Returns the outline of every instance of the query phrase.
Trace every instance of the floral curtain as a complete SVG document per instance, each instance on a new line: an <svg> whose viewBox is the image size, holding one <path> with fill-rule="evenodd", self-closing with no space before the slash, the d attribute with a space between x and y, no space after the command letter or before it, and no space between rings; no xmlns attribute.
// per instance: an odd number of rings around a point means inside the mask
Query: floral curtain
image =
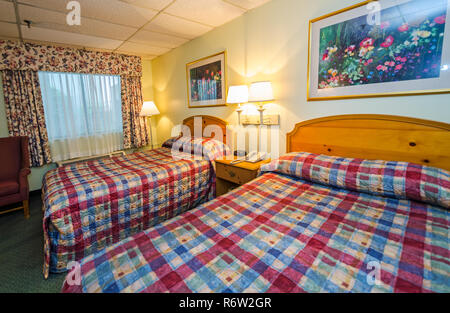
<svg viewBox="0 0 450 313"><path fill-rule="evenodd" d="M39 166L51 162L39 83L37 71L66 72L93 74L121 75L122 104L124 139L124 148L140 147L148 144L147 126L144 119L138 116L142 105L142 93L140 79L142 75L141 57L107 52L101 52L55 46L0 40L0 71L2 71L7 116L10 135L22 134L30 136L30 152L33 166Z"/></svg>
<svg viewBox="0 0 450 313"><path fill-rule="evenodd" d="M40 166L51 162L50 150L48 142L46 126L38 76L38 73L33 71L22 71L2 70L2 75L5 103L7 122L10 136L29 136L29 144L31 163L33 167Z"/></svg>
<svg viewBox="0 0 450 313"><path fill-rule="evenodd" d="M145 146L149 144L148 132L147 125L144 118L140 117L140 113L143 101L141 82L141 77L129 76L127 77L121 77L122 110L124 141L124 149L135 147L135 148Z"/></svg>
<svg viewBox="0 0 450 313"><path fill-rule="evenodd" d="M142 76L142 66L141 57L107 52L101 52L63 47L38 45L30 43L24 43L0 40L0 50L1 54L0 63L0 70L28 70L35 71L70 72L92 74L105 74L127 76Z"/></svg>

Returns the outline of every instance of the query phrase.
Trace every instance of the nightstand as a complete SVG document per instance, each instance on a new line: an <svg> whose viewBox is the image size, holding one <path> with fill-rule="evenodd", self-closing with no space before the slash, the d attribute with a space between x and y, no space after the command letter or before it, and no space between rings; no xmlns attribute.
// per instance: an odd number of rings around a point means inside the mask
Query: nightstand
<svg viewBox="0 0 450 313"><path fill-rule="evenodd" d="M244 184L256 178L258 174L259 169L262 165L270 162L270 159L262 161L255 163L247 162L243 162L235 164L229 164L234 160L216 160L216 196L220 196L239 186Z"/></svg>

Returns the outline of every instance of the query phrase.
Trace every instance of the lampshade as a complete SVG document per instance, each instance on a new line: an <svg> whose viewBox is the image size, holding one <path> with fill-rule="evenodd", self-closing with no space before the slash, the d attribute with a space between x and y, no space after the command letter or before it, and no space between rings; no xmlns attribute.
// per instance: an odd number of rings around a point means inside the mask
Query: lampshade
<svg viewBox="0 0 450 313"><path fill-rule="evenodd" d="M160 114L160 113L155 104L153 101L145 101L143 104L140 114L140 116L149 116L156 115Z"/></svg>
<svg viewBox="0 0 450 313"><path fill-rule="evenodd" d="M227 99L227 103L232 104L236 104L247 103L249 95L248 88L246 85L240 85L238 86L230 86L228 93Z"/></svg>
<svg viewBox="0 0 450 313"><path fill-rule="evenodd" d="M270 101L274 100L272 85L270 81L265 81L261 82L255 82L251 84L249 91L249 102L261 102Z"/></svg>

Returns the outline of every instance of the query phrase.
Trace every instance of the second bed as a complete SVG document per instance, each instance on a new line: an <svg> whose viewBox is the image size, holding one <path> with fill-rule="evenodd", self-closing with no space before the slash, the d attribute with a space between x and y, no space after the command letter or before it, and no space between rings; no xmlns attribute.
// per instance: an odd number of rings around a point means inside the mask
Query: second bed
<svg viewBox="0 0 450 313"><path fill-rule="evenodd" d="M47 173L43 182L44 236L44 276L48 277L49 272L58 273L67 271L71 266L71 262L79 260L101 249L190 209L213 198L215 193L215 180L214 159L229 153L227 146L221 141L208 138L196 139L187 138L191 146L212 156L201 159L192 158L190 154L179 152L175 159L172 149L166 147L134 153L128 155L77 163L57 168ZM202 121L202 130L210 125L221 128L226 135L226 122L216 118L207 116L198 116ZM185 120L183 124L193 128L194 117Z"/></svg>

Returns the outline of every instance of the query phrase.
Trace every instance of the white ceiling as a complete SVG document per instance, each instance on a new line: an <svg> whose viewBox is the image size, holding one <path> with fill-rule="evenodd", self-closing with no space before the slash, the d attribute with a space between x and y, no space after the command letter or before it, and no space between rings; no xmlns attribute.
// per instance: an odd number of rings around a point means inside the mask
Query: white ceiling
<svg viewBox="0 0 450 313"><path fill-rule="evenodd" d="M271 0L78 0L81 7L81 26L71 26L66 23L66 16L69 11L65 8L69 0L0 0L0 38L9 39L20 39L13 2L17 1L23 40L57 43L131 54L139 55L150 59L167 52L213 29L234 19L249 10L264 4ZM31 21L31 28L26 27L25 19Z"/></svg>

